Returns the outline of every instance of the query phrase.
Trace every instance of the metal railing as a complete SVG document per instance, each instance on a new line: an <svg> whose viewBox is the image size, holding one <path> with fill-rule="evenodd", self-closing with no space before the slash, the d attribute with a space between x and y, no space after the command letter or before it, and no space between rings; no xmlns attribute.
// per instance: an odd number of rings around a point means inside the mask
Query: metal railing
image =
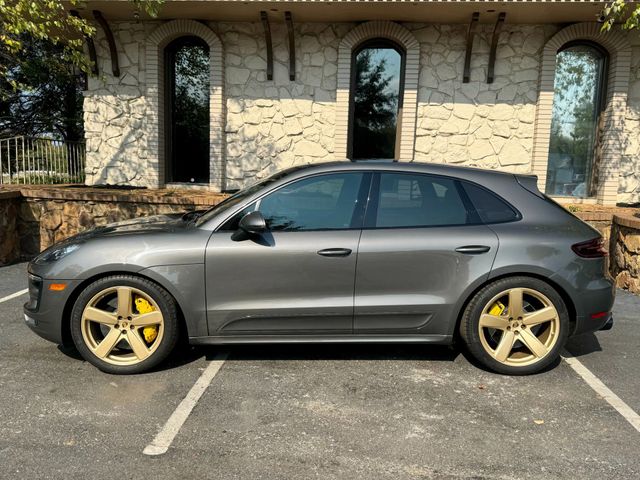
<svg viewBox="0 0 640 480"><path fill-rule="evenodd" d="M0 184L48 184L71 183L83 183L85 178L85 142L70 142L49 138L40 138L20 136L7 138L0 138Z"/></svg>

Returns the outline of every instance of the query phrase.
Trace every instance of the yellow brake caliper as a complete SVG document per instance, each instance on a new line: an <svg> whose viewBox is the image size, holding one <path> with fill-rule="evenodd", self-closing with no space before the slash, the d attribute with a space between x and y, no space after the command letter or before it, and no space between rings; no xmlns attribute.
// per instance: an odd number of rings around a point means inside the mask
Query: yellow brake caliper
<svg viewBox="0 0 640 480"><path fill-rule="evenodd" d="M155 310L153 306L145 299L137 295L135 302L136 308L139 314L143 314L148 313ZM144 327L142 331L145 340L149 345L156 339L158 332L157 325L150 325Z"/></svg>
<svg viewBox="0 0 640 480"><path fill-rule="evenodd" d="M502 314L506 308L506 307L502 302L498 301L491 306L491 307L488 312L491 315L498 316L502 315Z"/></svg>

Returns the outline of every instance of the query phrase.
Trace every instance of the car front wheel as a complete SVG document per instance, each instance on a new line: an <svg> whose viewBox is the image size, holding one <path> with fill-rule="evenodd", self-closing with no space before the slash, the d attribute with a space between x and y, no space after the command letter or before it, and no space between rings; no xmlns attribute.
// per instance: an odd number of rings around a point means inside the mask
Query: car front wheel
<svg viewBox="0 0 640 480"><path fill-rule="evenodd" d="M141 373L154 367L166 358L175 346L178 336L178 322L175 302L169 293L156 284L146 279L128 275L116 275L100 279L91 284L82 291L75 302L71 317L71 334L76 347L83 358L105 372L115 374L128 374Z"/></svg>
<svg viewBox="0 0 640 480"><path fill-rule="evenodd" d="M485 367L499 373L519 375L536 373L545 368L557 359L567 339L569 328L569 316L565 303L555 289L542 280L529 277L511 277L498 280L484 287L472 298L464 312L460 326L460 334L472 356Z"/></svg>

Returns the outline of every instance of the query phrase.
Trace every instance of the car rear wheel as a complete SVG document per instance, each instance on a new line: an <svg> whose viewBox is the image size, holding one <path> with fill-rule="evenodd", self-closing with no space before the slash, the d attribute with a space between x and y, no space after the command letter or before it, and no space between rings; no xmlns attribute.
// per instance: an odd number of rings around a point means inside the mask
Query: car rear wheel
<svg viewBox="0 0 640 480"><path fill-rule="evenodd" d="M170 294L153 282L138 277L126 275L118 275L103 278L89 285L79 296L75 303L71 318L71 329L72 337L77 349L84 358L104 372L116 374L127 374L140 373L157 365L166 358L175 346L178 336L178 322L175 302Z"/></svg>
<svg viewBox="0 0 640 480"><path fill-rule="evenodd" d="M460 327L460 334L473 357L484 366L499 373L519 375L536 373L545 368L557 359L567 339L569 328L569 316L565 303L555 289L541 280L529 277L511 277L498 280L484 287L472 298L464 312Z"/></svg>

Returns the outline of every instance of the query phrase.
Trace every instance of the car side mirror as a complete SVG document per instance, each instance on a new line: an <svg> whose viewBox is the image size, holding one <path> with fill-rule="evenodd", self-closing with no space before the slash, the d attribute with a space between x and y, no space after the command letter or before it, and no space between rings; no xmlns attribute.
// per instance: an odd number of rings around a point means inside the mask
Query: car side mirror
<svg viewBox="0 0 640 480"><path fill-rule="evenodd" d="M239 225L240 230L248 234L259 234L265 232L267 229L266 221L260 211L254 211L247 214L240 220Z"/></svg>

